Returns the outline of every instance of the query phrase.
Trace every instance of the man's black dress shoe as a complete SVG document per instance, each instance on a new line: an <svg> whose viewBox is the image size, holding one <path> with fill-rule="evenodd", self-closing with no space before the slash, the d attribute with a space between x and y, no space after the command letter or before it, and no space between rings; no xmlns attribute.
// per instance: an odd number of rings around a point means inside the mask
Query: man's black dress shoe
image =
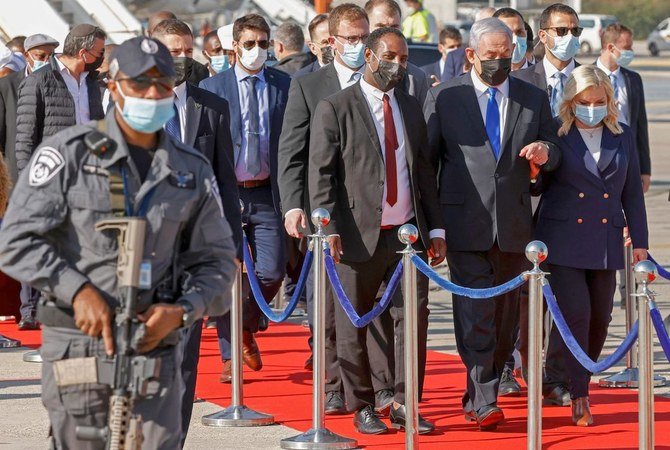
<svg viewBox="0 0 670 450"><path fill-rule="evenodd" d="M391 406L390 414L390 418L391 426L396 429L400 430L404 430L405 426L406 418L406 408L403 404L397 408ZM426 420L419 413L418 420L418 430L419 434L425 434L430 433L435 430L434 424Z"/></svg>
<svg viewBox="0 0 670 450"><path fill-rule="evenodd" d="M31 330L38 330L40 329L40 325L38 321L31 317L25 317L23 318L22 318L18 325L18 329L22 331Z"/></svg>
<svg viewBox="0 0 670 450"><path fill-rule="evenodd" d="M394 394L392 390L388 389L383 389L376 392L375 395L375 412L381 415L387 415L393 403L394 399Z"/></svg>
<svg viewBox="0 0 670 450"><path fill-rule="evenodd" d="M498 396L519 396L520 394L521 388L519 384L516 380L511 369L506 367L503 372L501 376L499 387Z"/></svg>
<svg viewBox="0 0 670 450"><path fill-rule="evenodd" d="M354 424L357 431L363 434L383 434L387 432L388 428L379 418L374 411L373 407L371 405L367 405L354 414Z"/></svg>
<svg viewBox="0 0 670 450"><path fill-rule="evenodd" d="M544 394L543 399L543 405L566 406L571 406L571 399L570 394L568 390L564 385L558 385L549 392Z"/></svg>
<svg viewBox="0 0 670 450"><path fill-rule="evenodd" d="M341 393L337 391L331 391L326 393L325 410L325 415L339 415L347 413L343 399Z"/></svg>
<svg viewBox="0 0 670 450"><path fill-rule="evenodd" d="M493 405L488 405L476 411L469 411L465 413L465 419L468 421L476 421L481 431L488 431L495 430L498 424L504 420L504 415L501 409Z"/></svg>

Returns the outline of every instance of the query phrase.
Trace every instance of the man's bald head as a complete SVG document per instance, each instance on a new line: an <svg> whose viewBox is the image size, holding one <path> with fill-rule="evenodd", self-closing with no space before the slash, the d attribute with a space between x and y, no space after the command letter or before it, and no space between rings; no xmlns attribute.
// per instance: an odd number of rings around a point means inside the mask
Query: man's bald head
<svg viewBox="0 0 670 450"><path fill-rule="evenodd" d="M161 22L165 20L177 19L176 15L170 11L158 11L149 17L147 25L147 35L151 36L155 27Z"/></svg>

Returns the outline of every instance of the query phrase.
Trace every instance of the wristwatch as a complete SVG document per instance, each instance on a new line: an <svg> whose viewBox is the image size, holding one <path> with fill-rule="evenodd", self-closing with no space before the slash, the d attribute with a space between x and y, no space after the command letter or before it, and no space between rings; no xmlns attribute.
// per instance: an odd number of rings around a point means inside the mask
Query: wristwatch
<svg viewBox="0 0 670 450"><path fill-rule="evenodd" d="M182 328L190 328L197 319L194 313L194 309L193 305L189 302L185 301L178 301L176 304L184 308L185 311L182 317Z"/></svg>

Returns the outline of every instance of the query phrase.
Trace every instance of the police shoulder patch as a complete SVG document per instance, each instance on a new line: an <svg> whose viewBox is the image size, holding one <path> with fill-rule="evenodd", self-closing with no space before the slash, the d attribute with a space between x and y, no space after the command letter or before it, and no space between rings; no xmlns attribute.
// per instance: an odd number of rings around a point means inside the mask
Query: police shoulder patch
<svg viewBox="0 0 670 450"><path fill-rule="evenodd" d="M30 186L39 186L43 185L49 181L64 167L65 163L63 156L61 154L56 148L46 146L38 149L32 161L29 173L29 182Z"/></svg>

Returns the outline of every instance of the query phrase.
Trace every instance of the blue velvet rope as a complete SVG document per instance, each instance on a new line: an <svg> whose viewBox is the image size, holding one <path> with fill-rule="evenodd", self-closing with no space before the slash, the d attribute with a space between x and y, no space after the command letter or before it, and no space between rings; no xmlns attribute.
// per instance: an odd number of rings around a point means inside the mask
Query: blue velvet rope
<svg viewBox="0 0 670 450"><path fill-rule="evenodd" d="M652 306L650 308L650 315L658 337L660 344L664 351L667 360L670 362L670 338L666 329L665 326L662 315L653 302L650 302Z"/></svg>
<svg viewBox="0 0 670 450"><path fill-rule="evenodd" d="M661 265L648 253L648 259L656 265L658 274L663 278L669 280L670 280L670 272L667 270Z"/></svg>
<svg viewBox="0 0 670 450"><path fill-rule="evenodd" d="M502 285L489 288L481 289L466 288L457 285L448 280L441 277L424 261L419 257L414 254L412 261L419 271L442 288L457 295L468 297L474 299L486 299L504 294L510 292L524 284L526 280L525 276L522 274Z"/></svg>
<svg viewBox="0 0 670 450"><path fill-rule="evenodd" d="M340 281L335 267L336 263L330 254L330 249L324 250L326 271L334 292L347 316L354 326L358 328L365 327L383 312L389 304L399 285L403 270L403 266L402 261L399 262L381 299L374 308L362 317L358 315L346 294Z"/></svg>
<svg viewBox="0 0 670 450"><path fill-rule="evenodd" d="M547 303L548 308L561 335L568 348L578 362L591 373L598 373L607 370L621 360L630 349L638 337L638 322L636 321L631 328L628 334L620 346L609 356L603 360L595 363L584 351L576 340L564 318L561 312L554 294L549 284L545 284L542 289Z"/></svg>
<svg viewBox="0 0 670 450"><path fill-rule="evenodd" d="M306 285L307 277L313 261L313 252L311 249L306 253L299 279L292 297L284 310L280 313L275 313L270 307L264 297L255 270L253 259L250 253L247 238L243 233L243 255L244 263L247 269L247 274L253 297L263 314L272 322L279 323L285 321L293 312Z"/></svg>

